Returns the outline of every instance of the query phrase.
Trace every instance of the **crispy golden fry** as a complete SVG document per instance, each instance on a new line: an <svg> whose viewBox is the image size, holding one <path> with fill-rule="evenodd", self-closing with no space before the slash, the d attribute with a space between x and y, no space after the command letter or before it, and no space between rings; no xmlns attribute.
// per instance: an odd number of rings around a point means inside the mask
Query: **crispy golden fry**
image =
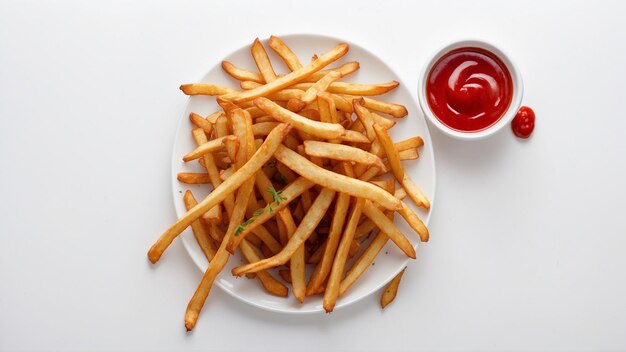
<svg viewBox="0 0 626 352"><path fill-rule="evenodd" d="M306 286L305 279L305 275L304 244L301 244L295 251L291 257L290 262L290 274L293 292L295 297L302 303L304 299ZM288 239L292 238L296 231L297 227L290 213L285 211L286 216L282 217L287 234Z"/></svg>
<svg viewBox="0 0 626 352"><path fill-rule="evenodd" d="M273 203L266 205L252 221L244 226L242 231L230 239L231 243L227 244L229 248L237 248L239 243L250 231L254 230L257 226L262 224L274 217L277 212L284 208L293 200L306 190L313 187L313 183L304 178L300 177L291 183L281 191L276 198L280 202L274 201Z"/></svg>
<svg viewBox="0 0 626 352"><path fill-rule="evenodd" d="M394 144L395 148L400 152L406 150L416 148L418 148L424 145L424 142L422 138L418 136L415 136L402 141L398 142Z"/></svg>
<svg viewBox="0 0 626 352"><path fill-rule="evenodd" d="M395 299L400 282L403 275L406 270L406 267L395 276L389 283L383 292L381 296L381 308L385 309L384 308Z"/></svg>
<svg viewBox="0 0 626 352"><path fill-rule="evenodd" d="M280 146L275 153L275 156L279 161L304 177L316 183L326 187L358 197L363 197L380 204L387 209L400 209L401 205L398 199L395 198L383 190L369 183L331 172L318 166L284 146Z"/></svg>
<svg viewBox="0 0 626 352"><path fill-rule="evenodd" d="M398 153L389 134L381 127L376 124L374 126L375 132L381 147L384 150L392 172L394 176L401 184L404 177L405 171L403 167Z"/></svg>
<svg viewBox="0 0 626 352"><path fill-rule="evenodd" d="M206 134L210 135L212 131L212 124L204 118L197 114L192 112L189 116L191 122L198 127L203 129Z"/></svg>
<svg viewBox="0 0 626 352"><path fill-rule="evenodd" d="M231 101L235 103L239 103L252 100L259 97L265 96L274 92L278 91L302 80L321 69L328 64L337 60L346 54L349 48L347 44L340 44L330 51L309 64L284 76L279 78L260 87L246 91L227 94L222 96L223 99Z"/></svg>
<svg viewBox="0 0 626 352"><path fill-rule="evenodd" d="M430 203L423 193L405 172L401 162L399 154L393 143L390 136L386 130L385 130L376 124L374 126L375 131L381 146L385 152L388 161L393 174L406 190L410 198L419 206L424 206L427 210L430 206Z"/></svg>
<svg viewBox="0 0 626 352"><path fill-rule="evenodd" d="M222 207L218 204L212 208L204 214L203 213L202 219L208 224L221 224L223 220L222 211Z"/></svg>
<svg viewBox="0 0 626 352"><path fill-rule="evenodd" d="M377 124L383 128L387 130L392 128L396 123L396 121L383 117L375 113L371 112L370 113L370 117L372 118L373 122Z"/></svg>
<svg viewBox="0 0 626 352"><path fill-rule="evenodd" d="M221 184L222 182L212 153L208 153L203 155L202 159L199 160L203 162L203 165L207 171L212 183L213 187L215 188ZM192 131L192 135L195 141L198 146L202 145L207 142L207 138L205 134L201 129L195 129ZM224 205L226 209L229 216L232 212L232 209L234 205L234 198L231 194L224 199Z"/></svg>
<svg viewBox="0 0 626 352"><path fill-rule="evenodd" d="M187 154L183 157L183 161L187 162L193 160L197 159L201 157L205 154L220 150L224 148L224 140L227 136L225 137L219 137L213 140L207 142L199 146L195 149Z"/></svg>
<svg viewBox="0 0 626 352"><path fill-rule="evenodd" d="M265 259L258 262L245 265L233 269L233 275L240 276L249 272L255 272L277 266L283 264L288 261L293 254L305 241L319 223L329 206L335 195L335 191L329 188L325 188L318 196L308 212L302 220L296 231L287 244L280 253L270 258Z"/></svg>
<svg viewBox="0 0 626 352"><path fill-rule="evenodd" d="M296 129L320 138L338 138L345 134L345 130L340 124L332 124L320 122L308 119L279 106L266 98L257 98L254 102L257 106L276 119L282 122L288 122L293 125Z"/></svg>
<svg viewBox="0 0 626 352"><path fill-rule="evenodd" d="M211 261L215 255L217 249L216 249L214 244L210 236L204 226L200 220L195 220L191 225L193 234L198 244L202 250L206 257L208 261ZM183 199L186 209L189 210L195 206L197 202L190 190L186 190Z"/></svg>
<svg viewBox="0 0 626 352"><path fill-rule="evenodd" d="M345 263L348 257L348 254L360 216L366 201L364 198L358 198L350 213L349 219L343 234L333 262L332 269L328 281L324 295L323 304L324 309L328 313L332 312L339 294L341 281L344 270Z"/></svg>
<svg viewBox="0 0 626 352"><path fill-rule="evenodd" d="M299 100L303 97L304 93L303 91L295 89L284 89L277 92L271 94L267 96L267 99L269 99L273 101L287 101L295 99Z"/></svg>
<svg viewBox="0 0 626 352"><path fill-rule="evenodd" d="M367 219L361 223L357 228L355 232L355 239L359 239L370 234L376 227L376 226L371 220Z"/></svg>
<svg viewBox="0 0 626 352"><path fill-rule="evenodd" d="M363 213L376 224L377 227L385 232L396 245L410 258L415 259L416 255L415 250L407 238L397 228L385 215L380 209L370 202L366 202L363 209Z"/></svg>
<svg viewBox="0 0 626 352"><path fill-rule="evenodd" d="M352 100L352 102L355 112L365 131L369 140L372 141L377 138L374 130L373 128L374 122L370 112L363 106L365 100L361 99L356 99Z"/></svg>
<svg viewBox="0 0 626 352"><path fill-rule="evenodd" d="M292 72L301 68L302 68L302 64L300 62L298 58L295 54L282 40L277 37L272 35L269 40L268 44L281 58Z"/></svg>
<svg viewBox="0 0 626 352"><path fill-rule="evenodd" d="M413 201L417 206L422 206L427 209L431 208L430 207L430 203L428 199L417 185L413 181L409 176L409 175L405 173L403 180L401 183L408 195Z"/></svg>
<svg viewBox="0 0 626 352"><path fill-rule="evenodd" d="M343 142L364 143L368 143L370 142L367 136L366 136L361 133L354 131L350 130L346 130L345 135L341 137Z"/></svg>
<svg viewBox="0 0 626 352"><path fill-rule="evenodd" d="M350 161L369 165L373 165L382 169L385 170L382 160L377 156L358 148L352 147L346 145L329 143L310 140L304 141L305 153L311 156L314 156L328 158L335 160Z"/></svg>
<svg viewBox="0 0 626 352"><path fill-rule="evenodd" d="M236 163L240 155L239 150L240 143L239 139L235 136L230 135L225 137L217 137L224 139L224 144L229 160L231 164ZM230 167L223 171L220 176L223 181L234 171Z"/></svg>
<svg viewBox="0 0 626 352"><path fill-rule="evenodd" d="M210 95L208 96L222 95L230 93L235 93L239 91L228 87L212 84L196 83L194 84L184 84L180 86L180 89L184 94L192 96L195 95Z"/></svg>
<svg viewBox="0 0 626 352"><path fill-rule="evenodd" d="M244 90L248 90L257 88L263 86L263 84L261 83L256 82L252 81L241 81L240 83L240 87Z"/></svg>
<svg viewBox="0 0 626 352"><path fill-rule="evenodd" d="M340 122L334 101L329 93L321 91L317 93L317 97L318 107L320 114L320 120L323 122L336 123Z"/></svg>
<svg viewBox="0 0 626 352"><path fill-rule="evenodd" d="M310 76L304 79L303 82L312 82L312 83L316 82L327 74L328 72L333 71L339 72L342 78L358 70L360 66L358 62L354 61L344 64L339 67L326 70L322 70L314 73Z"/></svg>
<svg viewBox="0 0 626 352"><path fill-rule="evenodd" d="M258 122L254 121L257 122L252 126L254 135L257 136L265 136L269 134L274 128L280 124L279 122Z"/></svg>
<svg viewBox="0 0 626 352"><path fill-rule="evenodd" d="M287 101L287 103L286 108L291 111L294 112L298 112L305 108L306 107L306 103L302 102L300 99L296 98L292 98Z"/></svg>
<svg viewBox="0 0 626 352"><path fill-rule="evenodd" d="M326 91L331 83L341 77L341 75L339 72L331 71L305 91L304 96L303 94L301 100L306 103L311 103L317 97L317 93L320 92Z"/></svg>
<svg viewBox="0 0 626 352"><path fill-rule="evenodd" d="M342 94L358 96L374 96L384 94L398 87L399 83L396 81L391 81L391 82L376 84L363 84L343 82L332 82L326 90L330 93ZM299 83L292 86L291 88L306 90L312 86L312 83Z"/></svg>
<svg viewBox="0 0 626 352"><path fill-rule="evenodd" d="M408 113L407 109L403 105L380 101L370 98L366 97L362 97L364 101L364 106L365 108L379 112L385 113L397 118L405 117ZM360 96L342 95L340 96L351 101L355 99L360 99ZM236 94L235 92L231 94Z"/></svg>
<svg viewBox="0 0 626 352"><path fill-rule="evenodd" d="M357 253L360 248L361 245L359 241L353 240L350 244L349 252L348 253L348 257L351 258Z"/></svg>
<svg viewBox="0 0 626 352"><path fill-rule="evenodd" d="M402 202L402 208L398 211L401 215L411 227L419 236L421 241L427 242L429 238L429 232L428 230L416 213L411 210L406 203Z"/></svg>
<svg viewBox="0 0 626 352"><path fill-rule="evenodd" d="M270 82L275 81L277 77L274 71L266 51L260 42L258 38L256 38L251 48L251 53L254 60L265 82L269 83Z"/></svg>
<svg viewBox="0 0 626 352"><path fill-rule="evenodd" d="M395 180L391 179L387 180L370 180L369 182L385 190L390 194L394 194L395 190Z"/></svg>
<svg viewBox="0 0 626 352"><path fill-rule="evenodd" d="M412 148L414 149L410 149L404 150L399 152L399 156L400 160L413 160L419 158L419 154L416 148Z"/></svg>
<svg viewBox="0 0 626 352"><path fill-rule="evenodd" d="M222 61L222 67L224 71L236 79L243 81L251 81L261 83L265 82L263 78L260 74L243 69L237 67L231 63L227 61Z"/></svg>
<svg viewBox="0 0 626 352"><path fill-rule="evenodd" d="M208 174L206 173L198 173L180 172L177 176L178 181L188 184L211 184L211 180Z"/></svg>
<svg viewBox="0 0 626 352"><path fill-rule="evenodd" d="M217 204L225 199L227 195L231 194L248 179L249 179L269 160L274 152L281 144L282 139L291 129L290 124L282 124L275 128L266 139L261 147L245 165L220 185L215 188L211 194L184 215L173 225L165 232L161 236L148 252L149 259L154 263L159 259L162 254L172 241L187 227L204 213Z"/></svg>
<svg viewBox="0 0 626 352"><path fill-rule="evenodd" d="M288 297L288 290L286 286L277 280L270 274L266 271L260 271L256 273L257 277L267 292L276 296L283 297ZM261 260L261 258L256 252L252 246L246 241L242 241L240 248L243 255L248 262L252 263Z"/></svg>

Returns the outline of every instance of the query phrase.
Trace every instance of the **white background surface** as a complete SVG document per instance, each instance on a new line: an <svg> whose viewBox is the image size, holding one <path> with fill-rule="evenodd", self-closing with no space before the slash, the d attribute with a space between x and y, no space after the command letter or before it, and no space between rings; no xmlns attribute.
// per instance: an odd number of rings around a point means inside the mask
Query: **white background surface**
<svg viewBox="0 0 626 352"><path fill-rule="evenodd" d="M105 2L94 4L80 1L64 2L0 1L0 350L364 350L555 350L626 349L626 221L626 164L625 113L626 46L623 3L560 2L510 3L478 1L441 4L386 1L310 2L307 9L290 2ZM437 197L430 227L431 237L405 275L398 298L382 313L375 295L331 315L291 316L269 313L238 302L217 289L212 291L194 333L184 333L183 313L201 275L177 240L154 268L144 254L154 240L175 218L170 191L170 157L175 127L187 101L177 86L200 77L224 55L260 35L308 32L343 36L377 53L395 69L415 94L416 78L424 60L435 49L453 39L472 36L499 44L517 63L525 79L525 102L536 110L538 121L532 139L523 143L507 131L485 141L470 143L451 140L431 128L437 163Z"/></svg>

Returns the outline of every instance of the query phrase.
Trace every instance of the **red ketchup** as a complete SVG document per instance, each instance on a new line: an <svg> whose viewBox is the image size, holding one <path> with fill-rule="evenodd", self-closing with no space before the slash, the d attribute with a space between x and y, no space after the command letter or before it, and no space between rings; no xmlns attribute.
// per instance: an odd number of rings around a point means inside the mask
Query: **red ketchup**
<svg viewBox="0 0 626 352"><path fill-rule="evenodd" d="M522 106L514 118L511 125L513 132L517 137L525 139L529 138L534 129L535 123L535 113L531 108L526 106Z"/></svg>
<svg viewBox="0 0 626 352"><path fill-rule="evenodd" d="M511 103L513 92L513 83L509 72L506 66L500 59L490 52L480 48L468 47L454 50L446 54L434 64L427 79L426 90L427 99L430 107L437 119L442 123L452 129L464 132L477 132L488 128L496 123L504 114Z"/></svg>

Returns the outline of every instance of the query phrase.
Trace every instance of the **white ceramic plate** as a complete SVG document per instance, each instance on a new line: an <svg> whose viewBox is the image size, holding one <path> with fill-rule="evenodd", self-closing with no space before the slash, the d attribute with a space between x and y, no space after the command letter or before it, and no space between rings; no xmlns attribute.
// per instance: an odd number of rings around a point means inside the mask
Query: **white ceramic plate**
<svg viewBox="0 0 626 352"><path fill-rule="evenodd" d="M378 83L393 80L401 81L400 87L379 99L403 104L408 108L409 116L395 120L399 123L392 129L392 137L397 141L416 135L421 135L425 142L420 152L420 159L404 162L407 171L433 203L435 192L435 165L431 139L426 122L407 86L394 71L373 53L357 45L341 39L317 35L286 35L281 37L294 51L304 63L308 62L313 54L323 54L342 41L350 44L350 50L346 56L331 66L355 60L360 62L360 70L343 80L360 83ZM231 275L231 269L243 263L241 256L237 253L230 260L216 281L216 285L243 302L268 310L287 313L302 313L323 312L321 296L307 297L301 305L291 294L286 298L271 296L264 291L257 280L250 280L244 277L236 278ZM205 198L210 188L205 185L187 185L179 183L176 177L178 172L202 172L201 166L197 162L182 163L182 156L196 147L189 131L193 128L188 118L190 111L205 115L218 111L218 106L212 97L190 97L186 110L182 115L175 139L172 161L173 198L176 211L179 218L186 212L182 197L185 189L190 189L198 200ZM374 292L384 285L409 263L407 257L390 241L382 250L375 262L337 303L336 309L355 302ZM181 236L185 247L193 260L204 273L209 263L198 246L189 228ZM199 82L210 82L239 88L238 82L223 72L218 61ZM241 67L257 70L247 45L223 57ZM396 216L396 223L417 248L420 238L402 221L400 216ZM289 72L280 59L265 45L277 73ZM431 214L419 209L415 209L427 225ZM274 272L275 278L281 278Z"/></svg>

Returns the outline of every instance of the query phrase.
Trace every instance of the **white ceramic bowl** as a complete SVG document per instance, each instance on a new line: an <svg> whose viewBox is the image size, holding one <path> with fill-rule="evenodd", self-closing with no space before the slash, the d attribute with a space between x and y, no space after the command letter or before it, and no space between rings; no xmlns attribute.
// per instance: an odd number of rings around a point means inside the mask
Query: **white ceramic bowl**
<svg viewBox="0 0 626 352"><path fill-rule="evenodd" d="M471 140L482 139L495 133L509 124L519 109L520 108L523 94L523 84L521 74L509 56L492 44L483 41L475 40L460 40L444 46L428 59L421 72L418 83L418 99L422 110L427 119L441 131L452 137L465 140ZM468 47L479 48L489 51L499 58L507 67L511 76L513 87L513 95L509 107L501 118L493 125L486 129L474 132L468 132L455 130L443 124L433 113L428 102L426 94L426 85L429 74L434 64L442 57L453 50Z"/></svg>

